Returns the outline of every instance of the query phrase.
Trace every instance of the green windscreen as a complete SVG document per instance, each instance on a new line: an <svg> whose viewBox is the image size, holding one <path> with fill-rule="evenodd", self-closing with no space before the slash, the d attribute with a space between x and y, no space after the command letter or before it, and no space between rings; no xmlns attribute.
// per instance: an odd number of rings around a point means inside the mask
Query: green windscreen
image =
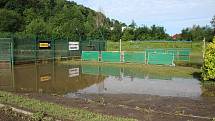
<svg viewBox="0 0 215 121"><path fill-rule="evenodd" d="M99 59L99 52L97 51L82 51L82 57L81 55L82 60L87 61L98 61Z"/></svg>
<svg viewBox="0 0 215 121"><path fill-rule="evenodd" d="M124 52L124 62L129 63L145 63L146 57L146 56L145 52Z"/></svg>
<svg viewBox="0 0 215 121"><path fill-rule="evenodd" d="M174 55L174 60L177 61L189 61L190 59L191 49L189 48L168 48L162 49L156 48L154 49L146 49L146 55L148 58L148 53L165 53Z"/></svg>
<svg viewBox="0 0 215 121"><path fill-rule="evenodd" d="M101 54L102 58L101 61L104 62L120 62L120 52L102 52L102 56Z"/></svg>
<svg viewBox="0 0 215 121"><path fill-rule="evenodd" d="M148 64L152 64L165 65L172 65L174 60L174 56L172 54L164 53L148 53Z"/></svg>

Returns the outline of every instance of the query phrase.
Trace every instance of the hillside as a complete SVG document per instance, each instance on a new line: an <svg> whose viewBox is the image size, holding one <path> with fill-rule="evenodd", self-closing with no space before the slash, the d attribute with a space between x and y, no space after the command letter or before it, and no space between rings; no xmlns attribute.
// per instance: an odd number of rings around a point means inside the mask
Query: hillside
<svg viewBox="0 0 215 121"><path fill-rule="evenodd" d="M161 26L153 25L149 27L144 25L145 26L138 26L133 20L129 26L117 20L111 19L107 17L101 12L97 12L93 10L82 5L78 5L75 1L59 0L0 0L0 37L10 36L12 34L18 34L25 35L27 34L42 35L60 37L66 37L70 38L74 41L82 40L87 39L95 39L117 41L121 39L124 41L128 41L161 40L172 40L169 34L166 33L166 29ZM211 41L213 36L213 31L211 27L205 26L207 27L193 26L195 27L183 29L181 37L176 39L181 40L187 40L202 41L203 37L206 37L206 41ZM124 31L121 29L124 28Z"/></svg>
<svg viewBox="0 0 215 121"><path fill-rule="evenodd" d="M14 33L21 32L33 34L37 34L52 35L58 36L69 37L78 40L80 36L85 38L88 37L98 38L102 36L101 31L104 32L108 28L114 24L122 25L123 24L116 20L111 20L103 15L101 12L97 12L93 10L78 4L72 1L60 0L24 0L26 1L20 0L0 0L0 33L4 32ZM106 39L107 35L103 34Z"/></svg>

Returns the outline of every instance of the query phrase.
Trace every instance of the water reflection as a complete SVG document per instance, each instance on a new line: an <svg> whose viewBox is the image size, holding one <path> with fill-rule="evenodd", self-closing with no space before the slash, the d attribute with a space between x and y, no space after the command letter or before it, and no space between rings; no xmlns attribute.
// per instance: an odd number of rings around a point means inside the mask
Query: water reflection
<svg viewBox="0 0 215 121"><path fill-rule="evenodd" d="M14 78L9 78L13 75L9 72L4 72L4 74L2 75L9 75L11 76L1 76L1 81L0 88L6 90L10 91L23 92L32 92L47 93L51 93L64 94L68 92L75 92L81 89L88 87L93 84L96 84L104 80L104 76L97 75L93 75L81 74L79 70L80 66L69 66L54 64L39 64L35 65L26 65L16 66L14 70ZM6 82L8 86L4 88L2 88L5 84L1 82Z"/></svg>
<svg viewBox="0 0 215 121"><path fill-rule="evenodd" d="M133 69L124 67L109 66L101 65L103 66L85 65L66 65L51 63L45 64L19 65L15 66L13 71L10 70L0 69L0 89L2 90L13 91L23 93L28 93L32 92L41 93L54 93L64 95L70 97L75 95L73 94L144 94L164 96L189 97L199 97L204 93L201 88L200 83L197 79L191 78L182 78L172 77L169 75L159 75L144 73L138 70Z"/></svg>

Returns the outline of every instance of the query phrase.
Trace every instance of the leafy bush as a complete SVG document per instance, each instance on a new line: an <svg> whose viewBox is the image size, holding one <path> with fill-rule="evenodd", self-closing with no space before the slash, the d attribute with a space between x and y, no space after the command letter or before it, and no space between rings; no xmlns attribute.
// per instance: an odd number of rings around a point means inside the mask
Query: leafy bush
<svg viewBox="0 0 215 121"><path fill-rule="evenodd" d="M207 80L215 81L215 38L214 36L213 42L210 43L206 49L204 59L204 63L202 69L203 72L202 75L204 81L209 81Z"/></svg>

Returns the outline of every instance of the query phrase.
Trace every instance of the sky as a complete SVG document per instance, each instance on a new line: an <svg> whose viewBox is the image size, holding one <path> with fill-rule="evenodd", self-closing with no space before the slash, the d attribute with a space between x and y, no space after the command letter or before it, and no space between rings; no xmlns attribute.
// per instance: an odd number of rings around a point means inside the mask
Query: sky
<svg viewBox="0 0 215 121"><path fill-rule="evenodd" d="M72 0L79 4L83 5L97 11L101 9L106 16L112 19L115 19L127 24L128 26L133 20L138 24L136 25L141 26L145 25L150 26L154 24L157 25L165 27L167 33L171 35L178 33L180 33L182 29L187 27L191 27L194 25L202 25L200 26L210 25L210 22L215 14L215 0Z"/></svg>

